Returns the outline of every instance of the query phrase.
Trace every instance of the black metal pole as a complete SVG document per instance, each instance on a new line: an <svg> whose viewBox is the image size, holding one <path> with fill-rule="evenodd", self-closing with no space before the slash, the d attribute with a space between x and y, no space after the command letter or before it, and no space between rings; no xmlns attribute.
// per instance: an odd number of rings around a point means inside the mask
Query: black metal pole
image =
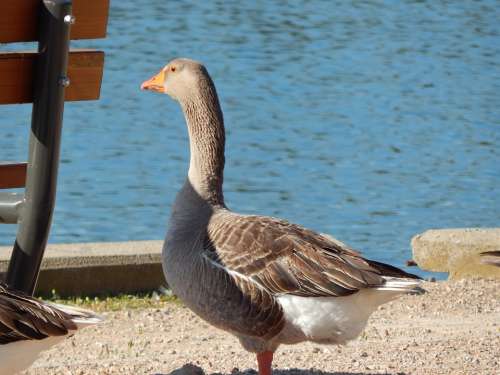
<svg viewBox="0 0 500 375"><path fill-rule="evenodd" d="M70 25L73 21L71 14L72 6L71 0L42 0L40 6L38 56L34 86L34 96L25 197L25 201L21 211L16 239L7 274L7 283L14 288L33 295L42 259L44 253L50 229L55 200L64 102L64 91L69 82L66 76L69 47L69 33Z"/></svg>

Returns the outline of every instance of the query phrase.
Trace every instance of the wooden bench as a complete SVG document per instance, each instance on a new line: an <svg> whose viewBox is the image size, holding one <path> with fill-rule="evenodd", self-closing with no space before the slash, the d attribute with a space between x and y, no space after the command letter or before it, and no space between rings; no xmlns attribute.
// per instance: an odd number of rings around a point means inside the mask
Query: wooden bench
<svg viewBox="0 0 500 375"><path fill-rule="evenodd" d="M105 38L110 0L17 0L0 2L0 43L25 42L39 42L37 51L0 52L0 104L33 103L28 162L0 162L0 189L25 188L23 192L0 192L0 223L19 224L6 280L12 287L33 294L41 262L49 234L56 192L64 101L94 100L99 98L104 64L104 52L94 50L69 50L70 39L82 39Z"/></svg>

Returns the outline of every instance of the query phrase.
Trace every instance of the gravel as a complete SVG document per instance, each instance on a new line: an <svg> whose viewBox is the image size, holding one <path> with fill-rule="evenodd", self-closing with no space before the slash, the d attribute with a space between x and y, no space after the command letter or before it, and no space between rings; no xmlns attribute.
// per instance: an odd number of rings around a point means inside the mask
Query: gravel
<svg viewBox="0 0 500 375"><path fill-rule="evenodd" d="M344 346L326 346L310 343L280 347L275 354L274 375L291 375L324 374L328 375L357 374L468 374L500 374L500 280L476 280L427 283L423 286L429 292L421 296L405 296L380 308L371 318L363 334L356 340ZM254 355L243 350L236 338L208 325L184 307L172 302L164 308L135 309L104 313L107 319L104 324L85 329L51 350L44 353L26 374L35 375L66 374L169 374L175 370L175 375L196 375L217 373L228 374L255 374L256 363Z"/></svg>

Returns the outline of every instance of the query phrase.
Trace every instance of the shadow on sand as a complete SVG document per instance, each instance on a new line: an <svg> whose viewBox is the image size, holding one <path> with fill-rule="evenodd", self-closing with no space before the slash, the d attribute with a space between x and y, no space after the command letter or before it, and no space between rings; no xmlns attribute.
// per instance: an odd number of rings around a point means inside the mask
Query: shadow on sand
<svg viewBox="0 0 500 375"><path fill-rule="evenodd" d="M272 375L408 375L404 372L382 373L378 372L374 373L368 371L364 372L325 372L320 370L310 369L306 370L300 369L293 369L281 370L277 369L273 371ZM236 369L228 374L215 373L209 374L205 373L203 369L197 366L191 364L187 364L182 367L173 371L169 374L157 373L150 375L258 375L257 371L253 369L249 369L241 371Z"/></svg>

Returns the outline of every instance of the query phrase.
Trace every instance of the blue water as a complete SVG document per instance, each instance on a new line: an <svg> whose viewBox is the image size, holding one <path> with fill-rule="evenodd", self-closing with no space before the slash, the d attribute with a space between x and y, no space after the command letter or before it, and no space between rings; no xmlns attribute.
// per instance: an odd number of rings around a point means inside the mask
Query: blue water
<svg viewBox="0 0 500 375"><path fill-rule="evenodd" d="M112 2L107 39L71 42L73 47L94 47L106 51L106 66L100 101L66 103L58 195L50 242L115 241L163 238L171 203L186 175L188 155L187 135L179 106L168 97L138 90L140 84L173 58L181 55L203 61L216 82L228 130L225 188L227 204L236 211L280 216L334 236L376 259L402 265L410 256L410 237L429 228L499 226L500 217L500 21L500 2L490 0L463 2L407 1L341 1L262 2L220 1L212 2L155 0L147 3L125 0ZM0 106L0 160L25 160L31 106ZM0 227L0 244L12 244L16 227L4 225ZM3 45L0 49L27 48Z"/></svg>

